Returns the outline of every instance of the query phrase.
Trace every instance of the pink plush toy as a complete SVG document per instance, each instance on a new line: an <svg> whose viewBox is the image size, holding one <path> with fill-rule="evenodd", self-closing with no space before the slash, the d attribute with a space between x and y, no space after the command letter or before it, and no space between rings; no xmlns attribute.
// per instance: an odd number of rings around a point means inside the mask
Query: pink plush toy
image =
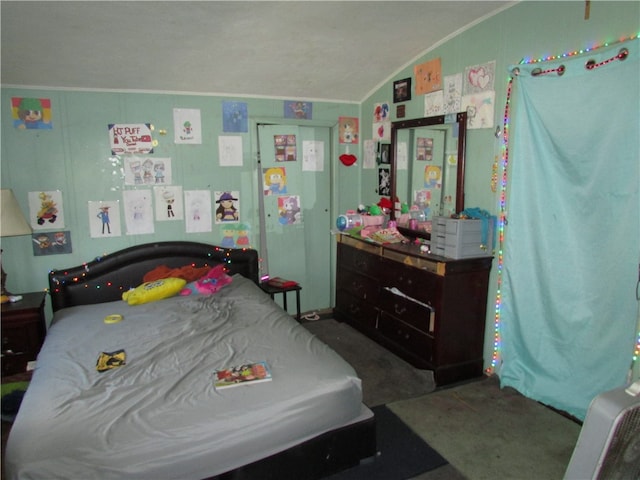
<svg viewBox="0 0 640 480"><path fill-rule="evenodd" d="M207 295L215 293L228 284L232 282L232 277L227 275L222 264L220 264L210 270L206 275L199 279L186 285L179 293L182 296L187 296L192 294L199 295Z"/></svg>

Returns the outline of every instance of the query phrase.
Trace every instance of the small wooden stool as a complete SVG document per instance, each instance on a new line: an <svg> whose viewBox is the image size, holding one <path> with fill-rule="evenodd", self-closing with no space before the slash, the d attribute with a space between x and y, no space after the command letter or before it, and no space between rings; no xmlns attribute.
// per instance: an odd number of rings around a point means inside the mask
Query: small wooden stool
<svg viewBox="0 0 640 480"><path fill-rule="evenodd" d="M262 282L260 285L261 289L266 293L270 295L273 300L276 293L277 294L283 294L283 302L284 310L287 311L287 292L294 291L296 292L296 303L297 311L296 318L299 323L301 319L300 290L303 288L299 285L288 287L278 287L270 285L266 282Z"/></svg>

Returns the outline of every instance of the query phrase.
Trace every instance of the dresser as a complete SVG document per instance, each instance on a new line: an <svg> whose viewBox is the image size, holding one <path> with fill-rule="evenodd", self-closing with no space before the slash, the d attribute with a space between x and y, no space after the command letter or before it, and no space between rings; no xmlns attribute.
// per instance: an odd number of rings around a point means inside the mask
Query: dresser
<svg viewBox="0 0 640 480"><path fill-rule="evenodd" d="M493 257L468 258L456 260L429 254L421 254L417 245L401 244L380 245L339 233L337 240L336 304L334 310L336 320L346 322L396 354L417 368L433 370L436 385L445 385L480 376L483 372L483 350L489 275Z"/></svg>
<svg viewBox="0 0 640 480"><path fill-rule="evenodd" d="M46 335L46 327L44 309L46 293L42 291L22 294L23 299L17 302L2 304L1 311L2 359L2 377L9 375L25 372L27 363L36 359Z"/></svg>

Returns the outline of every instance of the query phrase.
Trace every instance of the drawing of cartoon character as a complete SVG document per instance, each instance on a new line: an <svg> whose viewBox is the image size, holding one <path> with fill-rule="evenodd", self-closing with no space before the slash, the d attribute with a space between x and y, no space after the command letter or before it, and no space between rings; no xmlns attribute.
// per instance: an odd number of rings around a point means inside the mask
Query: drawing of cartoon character
<svg viewBox="0 0 640 480"><path fill-rule="evenodd" d="M143 174L143 180L145 184L149 184L152 183L153 177L153 176L152 172L154 168L153 161L148 158L143 162L142 167L144 173Z"/></svg>
<svg viewBox="0 0 640 480"><path fill-rule="evenodd" d="M38 225L43 225L47 220L49 223L53 223L56 221L58 212L57 206L55 202L52 197L44 192L40 192L39 196L41 203L41 207L39 211L36 216Z"/></svg>
<svg viewBox="0 0 640 480"><path fill-rule="evenodd" d="M284 168L276 167L267 168L264 174L264 184L269 188L265 190L265 195L274 194L283 194L287 192L286 185L286 177Z"/></svg>
<svg viewBox="0 0 640 480"><path fill-rule="evenodd" d="M15 125L17 128L24 129L34 129L51 128L50 125L43 120L43 108L41 100L37 98L22 98L20 101L17 112L19 120L16 120Z"/></svg>
<svg viewBox="0 0 640 480"><path fill-rule="evenodd" d="M170 190L165 190L162 195L164 200L167 204L167 216L168 218L175 217L172 206L175 201L175 197L174 193Z"/></svg>
<svg viewBox="0 0 640 480"><path fill-rule="evenodd" d="M234 226L228 225L223 228L222 231L223 237L221 241L221 246L227 248L231 248L235 247L235 243L234 238L235 230Z"/></svg>
<svg viewBox="0 0 640 480"><path fill-rule="evenodd" d="M134 221L140 222L144 220L144 211L145 207L143 199L136 199L131 203L130 208L132 212L132 216Z"/></svg>
<svg viewBox="0 0 640 480"><path fill-rule="evenodd" d="M249 248L250 244L248 233L249 227L244 224L239 224L237 228L237 232L238 236L236 240L236 245L239 247L244 247Z"/></svg>
<svg viewBox="0 0 640 480"><path fill-rule="evenodd" d="M216 219L223 222L228 221L237 221L239 218L238 212L233 202L239 200L233 196L230 192L224 192L216 202L219 203L219 206L216 210Z"/></svg>
<svg viewBox="0 0 640 480"><path fill-rule="evenodd" d="M284 199L282 205L282 209L280 213L280 217L279 222L284 225L297 223L300 218L300 210L296 196L291 196Z"/></svg>
<svg viewBox="0 0 640 480"><path fill-rule="evenodd" d="M139 160L135 160L130 162L130 168L134 176L134 182L137 186L137 184L141 184L143 183L142 174L142 168L141 163Z"/></svg>
<svg viewBox="0 0 640 480"><path fill-rule="evenodd" d="M102 225L102 234L106 233L105 232L105 226L109 234L111 234L109 212L110 206L102 206L101 208L100 206L100 211L97 215L97 217L101 219Z"/></svg>
<svg viewBox="0 0 640 480"><path fill-rule="evenodd" d="M429 165L425 167L424 184L424 188L436 188L439 186L441 177L441 171L440 167L436 166Z"/></svg>
<svg viewBox="0 0 640 480"><path fill-rule="evenodd" d="M165 173L164 175L165 167L164 162L160 161L158 161L154 166L155 178L155 182L156 184L160 183L164 183Z"/></svg>

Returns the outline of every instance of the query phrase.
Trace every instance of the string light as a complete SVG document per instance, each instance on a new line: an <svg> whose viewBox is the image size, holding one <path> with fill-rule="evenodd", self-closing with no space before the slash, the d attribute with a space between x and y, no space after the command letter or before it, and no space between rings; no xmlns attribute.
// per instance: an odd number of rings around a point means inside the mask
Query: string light
<svg viewBox="0 0 640 480"><path fill-rule="evenodd" d="M502 177L499 201L498 232L497 283L495 302L494 330L493 335L493 351L490 365L486 370L486 374L493 374L502 360L502 321L501 317L502 305L502 288L504 259L503 253L505 234L505 227L508 223L507 218L506 197L508 178L510 121L511 100L514 78L520 74L518 67L512 70L512 75L508 77L506 98L503 122L502 161ZM538 59L523 58L519 64L533 64L556 60L591 52L597 49L640 38L640 32L613 42L608 42L588 48L564 53L560 55L543 57ZM613 57L596 64L588 62L584 67L591 69L605 65L616 60L624 60L628 55L628 51L623 48ZM532 75L540 75L554 72L561 76L565 71L564 64L558 67L546 70L539 69L532 71ZM640 330L638 333L632 361L632 367L640 358Z"/></svg>

